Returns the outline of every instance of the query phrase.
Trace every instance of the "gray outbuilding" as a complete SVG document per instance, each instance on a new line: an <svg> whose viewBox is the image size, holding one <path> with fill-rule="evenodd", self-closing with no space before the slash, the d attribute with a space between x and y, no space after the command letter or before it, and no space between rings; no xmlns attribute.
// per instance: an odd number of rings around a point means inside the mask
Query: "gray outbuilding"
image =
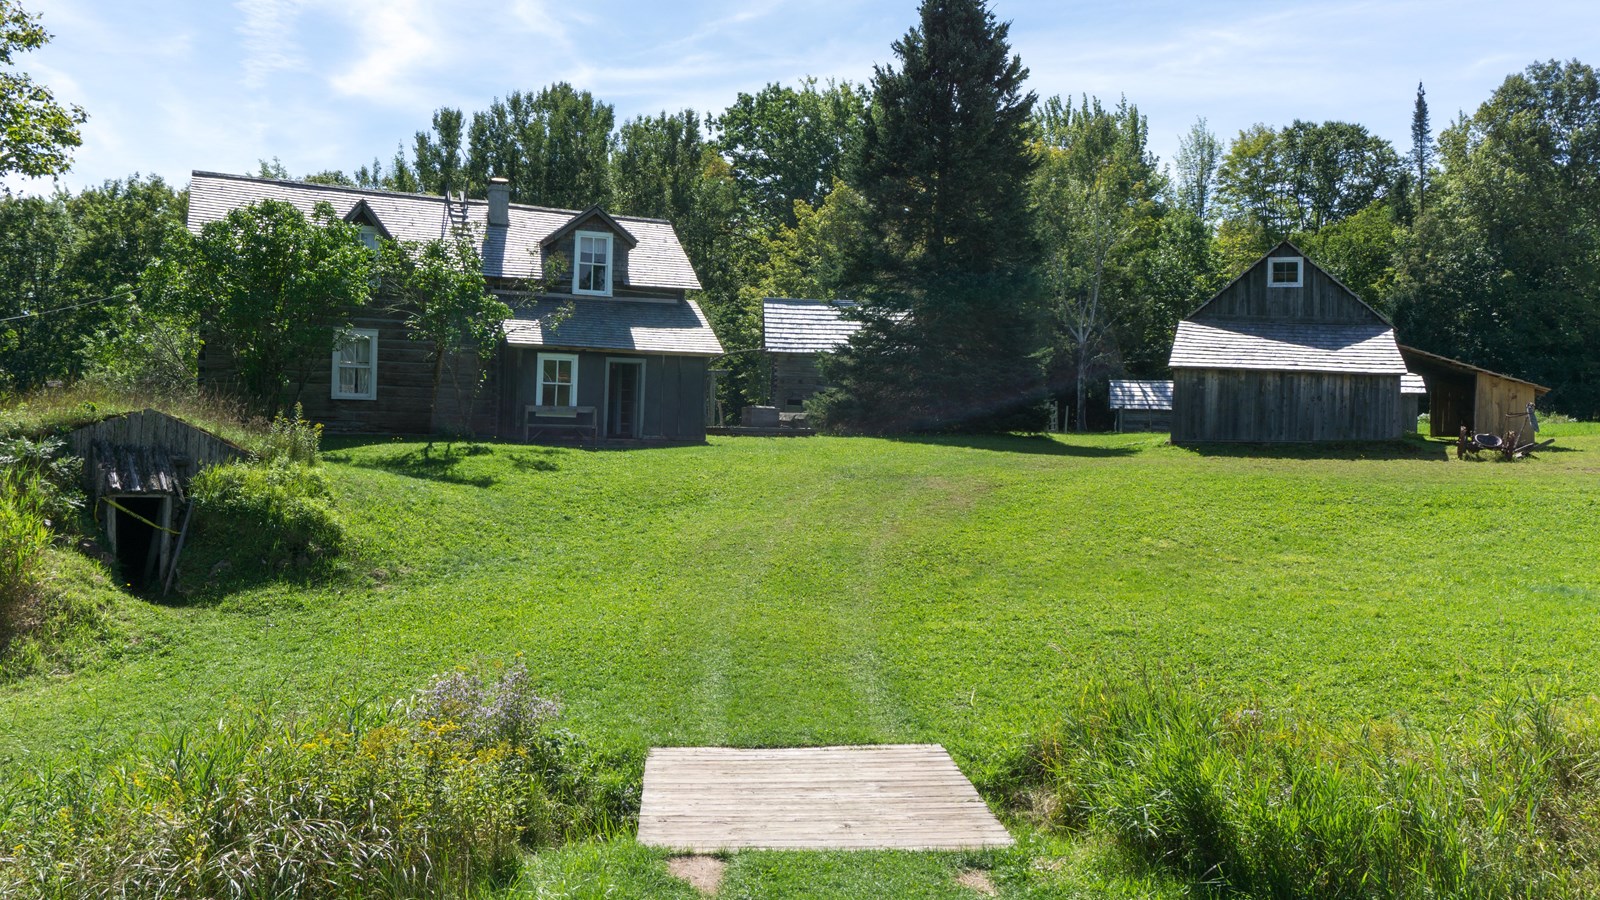
<svg viewBox="0 0 1600 900"><path fill-rule="evenodd" d="M1285 240L1179 324L1170 360L1174 376L1172 438L1175 443L1236 442L1308 442L1398 439L1402 433L1402 377L1408 373L1390 322Z"/></svg>

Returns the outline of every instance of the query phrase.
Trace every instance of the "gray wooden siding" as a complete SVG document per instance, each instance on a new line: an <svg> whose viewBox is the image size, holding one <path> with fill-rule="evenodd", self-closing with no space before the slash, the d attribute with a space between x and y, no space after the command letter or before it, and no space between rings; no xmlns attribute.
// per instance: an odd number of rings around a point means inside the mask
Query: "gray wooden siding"
<svg viewBox="0 0 1600 900"><path fill-rule="evenodd" d="M601 351L542 351L547 352L571 352L578 357L578 405L593 407L603 430L606 419L606 379L608 360L642 359L645 367L641 417L643 439L697 442L705 439L704 404L706 360L702 358L654 355L639 355ZM503 350L506 360L506 386L495 403L501 411L503 426L496 432L505 439L521 439L524 408L537 403L537 348L508 347Z"/></svg>
<svg viewBox="0 0 1600 900"><path fill-rule="evenodd" d="M1390 440L1400 438L1400 376L1335 373L1181 369L1174 372L1174 406L1171 438L1176 443L1227 442L1313 442L1359 440Z"/></svg>
<svg viewBox="0 0 1600 900"><path fill-rule="evenodd" d="M1291 321L1298 324L1317 323L1386 323L1345 288L1302 256L1302 286L1296 288L1268 287L1267 262L1265 258L1189 317L1194 320L1229 319ZM1286 250L1273 256L1294 256Z"/></svg>
<svg viewBox="0 0 1600 900"><path fill-rule="evenodd" d="M324 424L328 431L338 433L428 433L432 427L430 416L433 392L433 370L427 358L432 344L409 339L399 314L368 312L351 320L352 327L378 330L377 397L371 400L332 399L331 348L333 324L329 323L330 351L313 355L304 365L304 385L297 396L307 418ZM225 335L209 333L199 373L203 384L230 391L240 388L239 374ZM300 372L290 374L298 384Z"/></svg>
<svg viewBox="0 0 1600 900"><path fill-rule="evenodd" d="M794 354L770 353L772 371L771 384L771 403L787 412L803 412L805 401L828 386L820 373L816 354Z"/></svg>

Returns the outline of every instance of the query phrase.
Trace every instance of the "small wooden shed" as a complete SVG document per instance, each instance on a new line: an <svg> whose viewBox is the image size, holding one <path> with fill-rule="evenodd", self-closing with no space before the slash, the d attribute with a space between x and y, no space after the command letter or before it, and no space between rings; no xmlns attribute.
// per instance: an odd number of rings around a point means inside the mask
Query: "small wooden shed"
<svg viewBox="0 0 1600 900"><path fill-rule="evenodd" d="M169 570L174 554L179 510L184 506L189 478L207 466L246 458L247 452L225 439L156 410L148 409L105 419L73 430L67 439L73 453L84 460L84 485L90 496L96 519L105 531L111 554L119 561L124 580L141 588Z"/></svg>
<svg viewBox="0 0 1600 900"><path fill-rule="evenodd" d="M1179 324L1170 360L1174 375L1172 434L1173 443L1234 442L1303 442L1392 440L1401 437L1401 379L1407 372L1390 322L1285 240Z"/></svg>
<svg viewBox="0 0 1600 900"><path fill-rule="evenodd" d="M1110 380L1109 385L1109 405L1115 414L1117 431L1170 431L1171 425L1173 382L1169 380Z"/></svg>
<svg viewBox="0 0 1600 900"><path fill-rule="evenodd" d="M1429 398L1430 436L1456 438L1464 425L1471 433L1503 434L1509 431L1520 431L1527 437L1526 413L1528 406L1550 391L1549 387L1475 366L1450 358L1402 345L1400 351L1411 371L1420 375Z"/></svg>
<svg viewBox="0 0 1600 900"><path fill-rule="evenodd" d="M849 302L785 298L765 298L763 302L763 347L771 368L771 397L773 405L783 412L802 412L807 399L827 386L818 368L818 356L841 348L861 326L860 322L844 317L844 310L853 305Z"/></svg>

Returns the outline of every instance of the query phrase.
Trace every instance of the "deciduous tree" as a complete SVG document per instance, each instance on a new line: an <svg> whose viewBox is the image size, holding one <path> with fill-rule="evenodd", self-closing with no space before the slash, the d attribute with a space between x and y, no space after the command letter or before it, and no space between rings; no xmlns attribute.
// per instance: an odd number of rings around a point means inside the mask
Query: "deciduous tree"
<svg viewBox="0 0 1600 900"><path fill-rule="evenodd" d="M52 38L42 26L38 15L28 13L16 0L0 0L0 176L16 173L31 177L54 176L70 169L70 152L82 144L78 128L88 119L81 106L59 104L49 88L33 80L31 76L15 69L15 55L40 48Z"/></svg>

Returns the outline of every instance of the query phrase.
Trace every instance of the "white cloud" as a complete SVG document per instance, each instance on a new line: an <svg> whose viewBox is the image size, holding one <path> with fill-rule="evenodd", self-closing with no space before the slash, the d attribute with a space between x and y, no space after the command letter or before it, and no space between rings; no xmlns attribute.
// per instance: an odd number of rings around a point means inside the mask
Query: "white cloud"
<svg viewBox="0 0 1600 900"><path fill-rule="evenodd" d="M258 89L264 86L269 76L279 71L303 70L307 64L294 37L296 21L304 5L298 0L238 0L233 7L245 16L235 30L241 35L245 55L241 62L245 75L243 83L247 88Z"/></svg>

